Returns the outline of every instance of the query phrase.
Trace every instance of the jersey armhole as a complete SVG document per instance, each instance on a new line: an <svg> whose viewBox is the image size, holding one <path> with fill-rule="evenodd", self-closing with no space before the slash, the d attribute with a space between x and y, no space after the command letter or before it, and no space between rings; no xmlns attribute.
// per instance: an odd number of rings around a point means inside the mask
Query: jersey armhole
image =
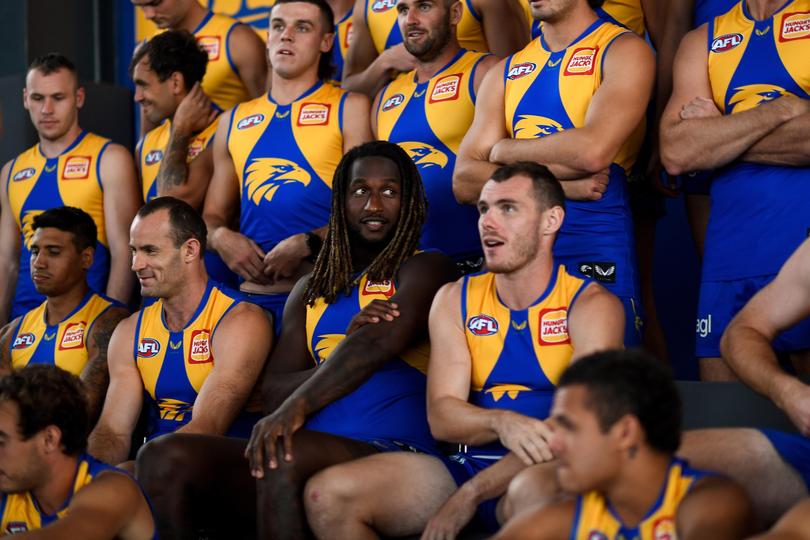
<svg viewBox="0 0 810 540"><path fill-rule="evenodd" d="M468 90L472 103L475 104L477 97L474 83L477 70L483 60L490 56L490 54L485 54L475 61L471 70L469 79L468 84Z"/></svg>
<svg viewBox="0 0 810 540"><path fill-rule="evenodd" d="M712 44L715 28L715 18L711 18L707 23L707 51L711 51L712 47L711 44Z"/></svg>
<svg viewBox="0 0 810 540"><path fill-rule="evenodd" d="M625 35L629 33L635 35L636 34L622 25L621 24L621 28L625 28L623 29L626 30L618 34L612 38L608 42L604 47L601 57L600 64L600 75L599 83L600 85L604 78L604 63L608 52L610 48L616 40L620 37Z"/></svg>
<svg viewBox="0 0 810 540"><path fill-rule="evenodd" d="M576 301L584 290L592 283L594 283L594 280L588 278L583 280L579 287L572 297L568 304L568 308L566 318L570 317L570 314L574 306Z"/></svg>
<svg viewBox="0 0 810 540"><path fill-rule="evenodd" d="M137 366L139 340L140 330L145 308L139 311L137 321L133 338L133 360Z"/></svg>
<svg viewBox="0 0 810 540"><path fill-rule="evenodd" d="M472 0L464 0L471 15L480 23L482 22L482 17L475 9L472 3ZM482 31L483 33L483 28Z"/></svg>
<svg viewBox="0 0 810 540"><path fill-rule="evenodd" d="M16 164L17 156L11 162L9 167L8 174L6 181L6 190L7 198L10 207L10 188L12 173Z"/></svg>
<svg viewBox="0 0 810 540"><path fill-rule="evenodd" d="M344 92L340 99L338 111L338 127L342 136L343 130L343 125L344 107L345 103L349 96L349 92Z"/></svg>
<svg viewBox="0 0 810 540"><path fill-rule="evenodd" d="M234 63L231 54L230 39L231 35L234 30L240 23L236 22L229 28L225 38L225 47L226 57L229 65L233 72L239 77L239 72L237 67Z"/></svg>
<svg viewBox="0 0 810 540"><path fill-rule="evenodd" d="M571 524L569 540L576 540L578 535L578 530L580 525L580 521L582 512L583 502L584 499L582 495L578 495L576 501L575 509L572 524Z"/></svg>
<svg viewBox="0 0 810 540"><path fill-rule="evenodd" d="M469 279L469 275L463 277L461 288L460 303L461 320L462 324L462 328L466 335L466 330L463 329L466 328L467 311L467 307L466 302L468 285Z"/></svg>
<svg viewBox="0 0 810 540"><path fill-rule="evenodd" d="M16 328L13 333L8 343L8 347L9 357L11 361L13 368L13 345L19 335L19 333L25 318L25 314L24 316L19 317L19 321ZM0 516L2 516L2 512L0 512Z"/></svg>
<svg viewBox="0 0 810 540"><path fill-rule="evenodd" d="M99 187L103 193L104 187L101 178L101 164L105 150L109 147L112 141L107 141L102 147L98 154L96 168L96 179Z"/></svg>
<svg viewBox="0 0 810 540"><path fill-rule="evenodd" d="M506 57L505 61L503 77L504 84L504 88L505 88L506 82L508 79L508 75L510 67L511 64L514 57L514 54L507 57Z"/></svg>
<svg viewBox="0 0 810 540"><path fill-rule="evenodd" d="M229 120L229 123L226 138L225 144L229 154L230 154L229 145L230 137L236 115L241 105L236 105L231 111L231 116Z"/></svg>

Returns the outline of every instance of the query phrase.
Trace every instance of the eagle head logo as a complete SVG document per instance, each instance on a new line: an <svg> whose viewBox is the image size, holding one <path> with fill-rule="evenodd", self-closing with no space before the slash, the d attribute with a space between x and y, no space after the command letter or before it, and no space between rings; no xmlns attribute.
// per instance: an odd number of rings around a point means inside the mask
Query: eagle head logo
<svg viewBox="0 0 810 540"><path fill-rule="evenodd" d="M425 169L433 166L437 166L441 169L445 168L449 161L447 155L441 151L430 145L422 142L405 142L399 144L409 155L419 169Z"/></svg>
<svg viewBox="0 0 810 540"><path fill-rule="evenodd" d="M326 361L335 349L345 337L345 334L323 334L318 337L319 339L315 346L316 360L319 365Z"/></svg>
<svg viewBox="0 0 810 540"><path fill-rule="evenodd" d="M246 186L249 198L257 205L264 199L270 202L280 187L285 185L299 183L308 186L312 177L309 173L294 162L278 158L256 158L251 162L246 171L247 175Z"/></svg>
<svg viewBox="0 0 810 540"><path fill-rule="evenodd" d="M523 385L507 384L501 384L488 389L484 393L490 394L494 401L497 402L505 395L512 400L516 399L521 391L531 391L531 388Z"/></svg>
<svg viewBox="0 0 810 540"><path fill-rule="evenodd" d="M547 117L532 115L521 115L515 126L514 133L514 137L520 139L527 139L540 138L560 132L564 130L563 126L559 123Z"/></svg>
<svg viewBox="0 0 810 540"><path fill-rule="evenodd" d="M734 89L734 94L729 102L730 110L731 113L736 113L755 108L755 107L791 93L780 87L766 84L753 84L738 87Z"/></svg>
<svg viewBox="0 0 810 540"><path fill-rule="evenodd" d="M35 217L43 212L43 210L28 210L23 216L21 221L23 238L26 248L30 250L32 239L34 232L33 225L33 221Z"/></svg>

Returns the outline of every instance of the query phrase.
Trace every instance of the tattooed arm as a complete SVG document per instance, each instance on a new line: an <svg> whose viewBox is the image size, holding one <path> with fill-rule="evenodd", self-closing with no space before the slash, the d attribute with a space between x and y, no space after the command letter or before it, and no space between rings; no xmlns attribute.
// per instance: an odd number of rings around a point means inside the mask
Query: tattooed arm
<svg viewBox="0 0 810 540"><path fill-rule="evenodd" d="M85 386L88 401L91 425L94 426L100 415L109 382L109 371L107 357L110 338L115 328L121 320L130 315L126 308L113 306L109 308L101 315L94 322L87 337L86 345L88 353L88 359L80 377Z"/></svg>
<svg viewBox="0 0 810 540"><path fill-rule="evenodd" d="M11 345L12 338L21 321L21 318L17 318L5 326L0 331L0 377L10 374L12 370Z"/></svg>

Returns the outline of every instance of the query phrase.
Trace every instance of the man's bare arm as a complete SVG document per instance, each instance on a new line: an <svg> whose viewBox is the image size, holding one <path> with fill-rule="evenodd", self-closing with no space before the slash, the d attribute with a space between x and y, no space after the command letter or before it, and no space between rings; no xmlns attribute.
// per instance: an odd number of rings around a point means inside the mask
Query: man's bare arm
<svg viewBox="0 0 810 540"><path fill-rule="evenodd" d="M88 354L88 359L80 376L84 384L88 402L90 417L90 426L94 426L100 416L109 383L108 349L110 340L115 329L119 323L130 315L127 309L111 306L95 320L86 338L86 346Z"/></svg>
<svg viewBox="0 0 810 540"><path fill-rule="evenodd" d="M20 232L8 200L8 183L12 162L7 162L0 173L0 223L0 281L3 285L0 289L0 325L5 325L9 319L18 277L21 242Z"/></svg>
<svg viewBox="0 0 810 540"><path fill-rule="evenodd" d="M807 518L810 513L810 499L804 499L785 514L780 519L768 533L751 538L750 540L810 540L810 522Z"/></svg>
<svg viewBox="0 0 810 540"><path fill-rule="evenodd" d="M810 165L810 113L804 113L779 126L757 142L747 151L742 155L742 160L761 164L787 166L804 167Z"/></svg>
<svg viewBox="0 0 810 540"><path fill-rule="evenodd" d="M709 477L701 480L695 485L681 502L676 515L676 526L678 537L687 540L699 540L711 538L713 540L734 540L745 537L754 530L753 513L750 500L742 488L730 480L722 477Z"/></svg>
<svg viewBox="0 0 810 540"><path fill-rule="evenodd" d="M625 314L623 305L617 297L596 283L591 283L579 296L569 311L568 320L568 329L574 351L572 361L602 350L622 348L624 339Z"/></svg>
<svg viewBox="0 0 810 540"><path fill-rule="evenodd" d="M265 45L261 39L249 25L239 24L234 28L229 37L228 49L239 76L252 99L260 96L267 90L268 72Z"/></svg>
<svg viewBox="0 0 810 540"><path fill-rule="evenodd" d="M103 198L105 227L110 255L110 270L106 293L110 297L125 303L129 301L134 285L134 275L130 268L131 258L129 247L129 229L136 213L143 203L141 190L136 177L132 156L122 145L112 144L102 154L100 165L101 181L104 193Z"/></svg>
<svg viewBox="0 0 810 540"><path fill-rule="evenodd" d="M23 318L19 317L0 329L0 377L10 374L13 368L11 352L12 339Z"/></svg>
<svg viewBox="0 0 810 540"><path fill-rule="evenodd" d="M570 536L570 532L575 516L575 501L570 500L548 505L536 510L534 510L520 514L508 522L504 526L493 540L519 540L530 538L537 540L567 540Z"/></svg>
<svg viewBox="0 0 810 540"><path fill-rule="evenodd" d="M530 26L526 24L525 14L520 4L521 0L473 0L472 4L482 20L483 31L491 53L500 57L505 57L518 51L525 47L530 42Z"/></svg>

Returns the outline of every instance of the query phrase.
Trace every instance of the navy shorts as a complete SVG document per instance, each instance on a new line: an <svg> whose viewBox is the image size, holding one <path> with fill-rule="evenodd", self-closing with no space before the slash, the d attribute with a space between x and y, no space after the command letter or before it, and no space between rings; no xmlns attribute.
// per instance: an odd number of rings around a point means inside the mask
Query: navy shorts
<svg viewBox="0 0 810 540"><path fill-rule="evenodd" d="M241 298L246 301L257 305L263 308L272 318L272 322L276 338L280 336L284 306L289 295L288 293L270 294L259 294L239 291Z"/></svg>
<svg viewBox="0 0 810 540"><path fill-rule="evenodd" d="M628 348L641 346L642 342L643 323L643 315L642 306L639 300L634 297L626 297L620 296L619 298L623 304L625 315L625 326L624 345Z"/></svg>
<svg viewBox="0 0 810 540"><path fill-rule="evenodd" d="M799 434L791 433L768 429L762 429L761 431L771 443L779 455L801 475L806 487L810 492L810 439Z"/></svg>
<svg viewBox="0 0 810 540"><path fill-rule="evenodd" d="M446 456L441 458L454 480L459 487L481 471L492 465L502 458L504 454L479 454L458 453ZM497 506L500 496L484 501L478 505L473 521L479 527L490 533L496 533L500 528L496 513Z"/></svg>

